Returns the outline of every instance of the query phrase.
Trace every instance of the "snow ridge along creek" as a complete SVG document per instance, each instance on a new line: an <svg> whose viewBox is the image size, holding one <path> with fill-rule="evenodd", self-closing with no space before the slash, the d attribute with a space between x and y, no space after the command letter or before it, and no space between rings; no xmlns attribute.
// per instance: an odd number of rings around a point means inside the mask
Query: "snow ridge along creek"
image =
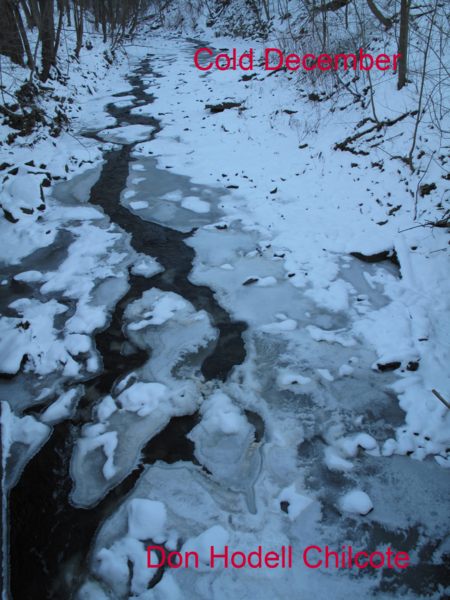
<svg viewBox="0 0 450 600"><path fill-rule="evenodd" d="M76 309L67 299L68 314L62 314L63 295L55 296L54 327L71 335L72 353L84 364L80 374L67 358L64 385L57 401L48 407L45 393L10 417L13 431L5 477L9 489L9 584L12 599L59 598L164 600L246 598L276 599L287 598L439 598L449 572L437 559L449 552L443 541L448 533L445 497L447 484L436 461L420 462L388 450L405 418L394 393L388 392L396 377L388 370L373 370L378 357L363 335L356 337L350 313L338 308L348 304L357 316L389 305L383 287L399 280L399 267L388 260L367 264L349 256L340 257L340 278L321 300L293 284L282 255L259 232L223 215L229 191L202 185L162 167L151 147L161 128L154 110L152 93L160 77L147 57L128 78L132 89L121 93L107 108L117 125L83 135L105 142L103 166L53 188L52 196L69 209L89 202L107 217L96 235L127 233L125 245L109 253L125 277L100 264L92 303ZM357 577L348 569L306 568L302 553L311 545L337 552L352 545L353 552L408 552L410 568L361 568ZM26 320L25 286L41 280L37 268L57 269L70 259L75 234L63 229L51 246L24 260L13 291L16 306ZM208 565L211 545L222 555L226 546L247 555L262 546L264 553L292 546L294 568L234 569ZM199 568L147 568L148 545L180 552L198 552ZM14 393L32 380L30 372L2 381L2 389ZM203 43L190 39L182 48L191 56ZM56 382L51 370L41 374L49 389ZM96 306L111 314L105 329ZM173 62L173 54L161 52L160 61ZM91 328L75 329L82 317ZM95 333L95 350L86 340Z"/></svg>

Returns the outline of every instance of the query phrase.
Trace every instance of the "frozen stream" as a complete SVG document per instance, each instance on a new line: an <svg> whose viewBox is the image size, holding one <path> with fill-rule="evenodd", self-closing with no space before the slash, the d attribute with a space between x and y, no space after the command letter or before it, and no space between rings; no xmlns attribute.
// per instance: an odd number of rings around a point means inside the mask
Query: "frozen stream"
<svg viewBox="0 0 450 600"><path fill-rule="evenodd" d="M48 421L52 430L32 458L16 441L6 476L9 486L10 589L12 599L50 598L166 600L208 598L345 598L442 597L441 588L450 583L448 570L435 559L448 552L447 485L435 460L415 461L406 456L381 456L382 445L405 420L390 385L396 376L372 369L377 354L352 331L352 316L387 304L383 283L399 277L399 268L388 261L368 265L351 256L339 256L339 284L334 293L348 296L350 312L319 308L306 288L296 287L291 280L303 274L287 272L284 259L266 239L224 215L220 204L227 191L198 184L160 164L148 149L160 128L147 87L157 79L146 59L129 78L133 91L121 95L129 100L107 106L118 126L85 135L106 141L103 167L56 186L52 195L68 208L89 203L103 212L105 217L126 233L136 258L123 266L124 279L115 293L109 285L95 287L95 302L111 307L108 327L93 330L103 367L92 377L86 372L75 381L66 376L64 389L79 400L64 420ZM370 552L408 552L414 567L406 569L307 569L300 557L310 545L341 552L342 546ZM264 553L292 545L294 569L209 568L209 546L250 553L262 545ZM42 418L49 401L30 397L30 372L0 381L3 398L13 394L16 414ZM197 551L201 567L147 569L146 545L159 545L170 551ZM62 230L55 244L25 260L15 272L58 268L65 260L73 237ZM27 294L40 299L37 285L20 281L1 291L2 309ZM355 491L367 493L374 508L365 510L344 502ZM74 307L67 301L69 313L54 320L62 332ZM54 376L48 374L40 386L51 385Z"/></svg>

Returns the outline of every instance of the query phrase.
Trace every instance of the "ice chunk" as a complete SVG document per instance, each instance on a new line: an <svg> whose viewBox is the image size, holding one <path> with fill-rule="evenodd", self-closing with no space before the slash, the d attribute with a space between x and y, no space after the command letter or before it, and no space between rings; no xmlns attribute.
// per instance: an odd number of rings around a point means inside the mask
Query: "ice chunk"
<svg viewBox="0 0 450 600"><path fill-rule="evenodd" d="M90 452L101 446L102 447L107 458L102 470L105 479L109 480L115 475L116 471L114 464L114 452L118 443L117 432L106 432L93 437L84 437L77 440L78 460L82 461L85 455Z"/></svg>
<svg viewBox="0 0 450 600"><path fill-rule="evenodd" d="M193 355L198 353L200 348L205 348L217 338L218 332L212 327L209 316L204 310L196 312L193 306L178 295L171 292L163 292L154 288L145 292L141 299L137 300L128 306L125 312L125 318L129 324L126 330L131 342L139 348L152 348L152 355L149 366L153 375L153 380L165 382L167 377L172 378L171 374L173 367L186 357L190 356L195 360ZM198 367L193 363L189 368L193 375Z"/></svg>
<svg viewBox="0 0 450 600"><path fill-rule="evenodd" d="M260 287L264 287L276 284L277 282L276 278L272 276L268 276L268 277L259 278L257 282L256 281L256 286Z"/></svg>
<svg viewBox="0 0 450 600"><path fill-rule="evenodd" d="M134 210L139 210L143 209L148 208L149 204L148 202L144 201L133 201L129 203L130 207Z"/></svg>
<svg viewBox="0 0 450 600"><path fill-rule="evenodd" d="M17 274L14 278L14 280L28 283L31 282L36 282L41 280L43 276L42 272L31 270L33 271L28 271Z"/></svg>
<svg viewBox="0 0 450 600"><path fill-rule="evenodd" d="M450 461L448 458L444 459L444 458L440 456L436 456L434 457L437 463L442 467L447 469L450 468Z"/></svg>
<svg viewBox="0 0 450 600"><path fill-rule="evenodd" d="M210 211L210 203L201 200L197 197L192 196L192 197L185 197L181 203L182 207L197 213L206 213Z"/></svg>
<svg viewBox="0 0 450 600"><path fill-rule="evenodd" d="M128 518L128 535L139 540L151 540L157 544L161 544L165 542L167 538L165 531L166 517L166 511L164 503L152 500L135 498L130 501L127 506Z"/></svg>
<svg viewBox="0 0 450 600"><path fill-rule="evenodd" d="M322 377L328 381L332 382L333 380L334 382L334 378L330 373L328 369L317 369L317 370Z"/></svg>
<svg viewBox="0 0 450 600"><path fill-rule="evenodd" d="M214 478L231 489L243 491L247 493L249 508L254 512L252 485L260 467L261 457L254 444L254 428L227 394L216 390L201 406L202 420L187 436L195 442L195 456L212 474Z"/></svg>
<svg viewBox="0 0 450 600"><path fill-rule="evenodd" d="M353 374L354 372L354 368L348 365L342 365L339 369L339 376L341 377L345 376L349 376Z"/></svg>
<svg viewBox="0 0 450 600"><path fill-rule="evenodd" d="M297 322L292 319L287 319L280 322L276 322L261 326L260 329L267 333L275 333L287 331L291 331L295 330L297 326Z"/></svg>
<svg viewBox="0 0 450 600"><path fill-rule="evenodd" d="M140 275L147 278L151 277L156 274L163 271L164 269L155 259L150 256L144 255L139 255L139 257L136 261L131 270L132 275Z"/></svg>
<svg viewBox="0 0 450 600"><path fill-rule="evenodd" d="M378 445L375 439L371 436L365 433L361 433L354 438L343 438L340 442L341 446L349 457L354 457L357 455L359 447L372 452L378 450ZM379 450L375 455L379 455Z"/></svg>
<svg viewBox="0 0 450 600"><path fill-rule="evenodd" d="M344 459L337 454L333 448L327 447L325 450L325 463L327 467L331 470L344 471L348 471L354 468L353 463Z"/></svg>
<svg viewBox="0 0 450 600"><path fill-rule="evenodd" d="M174 295L165 295L155 301L152 307L152 310L147 312L143 315L146 319L136 323L130 324L129 327L130 331L141 329L149 325L159 325L173 317L174 313L186 307L187 305L185 301L173 294ZM132 312L131 308L127 311L126 316L131 316Z"/></svg>
<svg viewBox="0 0 450 600"><path fill-rule="evenodd" d="M233 266L227 263L220 265L220 268L224 270L233 271L235 270Z"/></svg>
<svg viewBox="0 0 450 600"><path fill-rule="evenodd" d="M352 513L356 514L365 515L369 513L373 508L373 504L369 496L365 492L357 490L354 490L345 495L341 500L340 503L341 510Z"/></svg>

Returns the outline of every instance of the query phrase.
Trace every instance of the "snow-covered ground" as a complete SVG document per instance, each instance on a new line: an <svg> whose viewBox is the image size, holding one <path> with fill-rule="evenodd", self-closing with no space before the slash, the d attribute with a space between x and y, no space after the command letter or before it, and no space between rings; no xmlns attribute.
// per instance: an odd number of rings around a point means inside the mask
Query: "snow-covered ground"
<svg viewBox="0 0 450 600"><path fill-rule="evenodd" d="M2 183L0 322L0 371L11 378L1 381L4 484L12 488L27 463L50 436L55 423L72 418L90 380L104 368L93 336L108 326L113 312L130 288L130 276L148 278L146 290L123 307L124 356L151 349L147 362L135 369L118 371L109 393L102 394L79 430L71 459L72 503L78 508L91 509L139 464L143 446L167 427L171 418L200 413L188 436L197 459L145 464L135 487L97 531L83 575L73 585L74 596L80 599L283 598L342 598L443 597L446 583L441 566L450 550L447 511L450 440L450 411L432 390L450 402L448 229L414 226L437 219L447 196L441 168L432 161L424 178L388 155L404 154L414 127L413 116L383 130L383 147L358 156L335 148L335 144L354 134L371 111L343 101L330 113L331 104L309 102L299 81L288 73L269 74L259 63L265 46L253 41L256 77L244 81L240 70L200 72L193 64L194 51L204 44L165 34L151 34L140 40L117 65L99 72L101 53L82 55L82 74L97 68L93 93L79 91L73 133L98 131L98 139L68 135L10 147L9 165L20 169ZM246 323L244 363L237 362L225 381L206 380L199 367L220 337L212 316L179 294L153 286L151 277L164 273L157 256L135 251L131 235L88 201L91 187L99 180L103 157L127 147L132 144L127 180L119 201L133 216L188 235L184 242L196 252L189 282L209 288L233 321ZM302 554L310 545L336 552L352 546L353 552L408 552L410 566L378 569L307 567ZM222 559L210 567L210 546L217 552L274 552L292 546L293 568L225 568ZM393 119L415 108L407 90L397 93L392 75L379 74L378 119ZM146 546L198 553L200 567L148 569ZM115 121L104 107L112 102L135 117L155 117L162 127L152 140L153 125ZM147 57L152 71L142 76L149 102L138 101L126 76ZM239 55L251 47L242 41L216 37L210 47ZM369 256L385 252L399 261L364 262L350 253ZM212 114L205 104L240 102L240 106ZM419 184L435 182L437 189L422 197L415 193ZM68 180L41 186L47 173ZM432 152L435 134L422 125Z"/></svg>

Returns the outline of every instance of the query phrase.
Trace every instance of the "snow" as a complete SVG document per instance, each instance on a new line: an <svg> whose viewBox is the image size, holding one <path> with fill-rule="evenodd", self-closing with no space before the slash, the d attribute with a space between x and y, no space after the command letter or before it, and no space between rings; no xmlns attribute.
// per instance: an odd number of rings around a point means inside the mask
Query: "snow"
<svg viewBox="0 0 450 600"><path fill-rule="evenodd" d="M114 465L114 454L118 441L116 432L111 432L103 433L101 429L97 436L94 431L90 432L87 428L83 433L84 437L80 438L77 443L77 448L78 452L77 457L79 461L83 460L87 454L93 451L97 448L102 447L107 459L102 468L103 475L106 480L110 480L116 473L116 468Z"/></svg>
<svg viewBox="0 0 450 600"><path fill-rule="evenodd" d="M365 515L369 513L374 507L372 502L368 495L364 491L354 490L347 494L341 499L340 504L341 508L343 511L361 515Z"/></svg>
<svg viewBox="0 0 450 600"><path fill-rule="evenodd" d="M303 495L297 493L295 488L295 484L292 485L282 490L278 498L280 502L289 502L288 511L288 515L291 521L294 521L300 514L304 510L313 502L313 500Z"/></svg>
<svg viewBox="0 0 450 600"><path fill-rule="evenodd" d="M41 421L44 423L48 423L52 424L72 416L74 412L80 396L81 396L85 388L81 387L79 388L74 388L63 394L50 406L46 410L41 417Z"/></svg>
<svg viewBox="0 0 450 600"><path fill-rule="evenodd" d="M349 365L342 365L339 369L339 375L340 377L349 376L353 375L354 371L354 368Z"/></svg>
<svg viewBox="0 0 450 600"><path fill-rule="evenodd" d="M97 416L100 423L105 423L108 419L117 409L117 407L112 397L110 396L105 396L102 400L97 407Z"/></svg>
<svg viewBox="0 0 450 600"><path fill-rule="evenodd" d="M118 400L124 410L135 412L142 417L148 416L152 412L158 408L159 403L163 403L167 395L167 387L159 383L144 383L140 382L134 384L120 395L119 394Z"/></svg>

